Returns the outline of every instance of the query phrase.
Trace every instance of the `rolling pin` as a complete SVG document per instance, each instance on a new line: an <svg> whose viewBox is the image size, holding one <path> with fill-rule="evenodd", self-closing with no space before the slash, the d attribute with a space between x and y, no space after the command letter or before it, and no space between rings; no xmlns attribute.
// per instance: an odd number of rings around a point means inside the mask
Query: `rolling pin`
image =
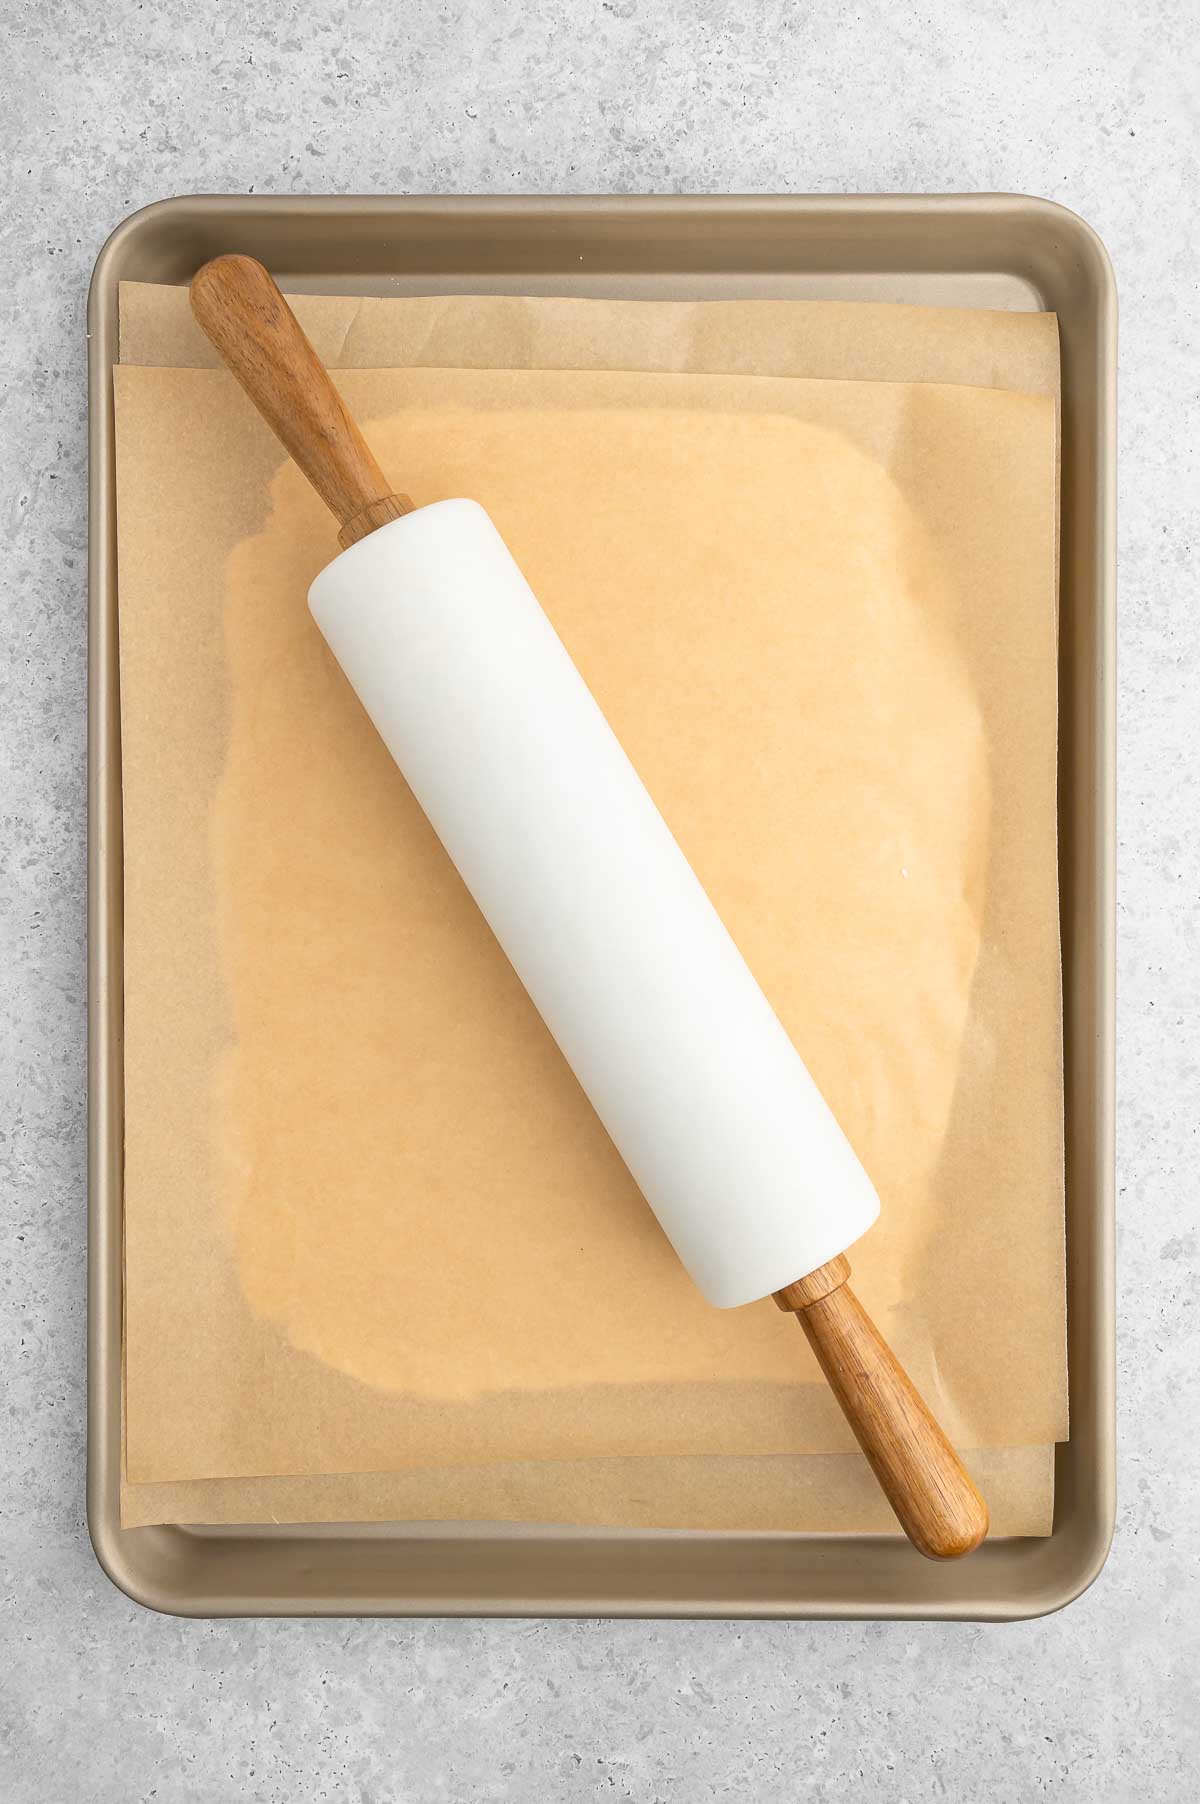
<svg viewBox="0 0 1200 1804"><path fill-rule="evenodd" d="M973 1550L987 1532L987 1508L945 1436L851 1290L845 1250L875 1221L880 1205L870 1180L489 517L475 501L451 498L418 508L392 489L270 274L250 257L225 255L203 265L191 283L192 311L230 369L339 522L342 552L313 582L308 599L315 621L690 1275L712 1304L728 1308L770 1295L797 1318L904 1530L923 1555L947 1560Z"/></svg>

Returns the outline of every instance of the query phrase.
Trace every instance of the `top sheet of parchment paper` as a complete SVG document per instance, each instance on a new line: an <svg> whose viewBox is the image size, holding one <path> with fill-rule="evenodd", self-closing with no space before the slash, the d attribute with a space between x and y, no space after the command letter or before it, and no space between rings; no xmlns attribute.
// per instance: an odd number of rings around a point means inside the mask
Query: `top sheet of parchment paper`
<svg viewBox="0 0 1200 1804"><path fill-rule="evenodd" d="M541 297L437 295L415 297L295 295L290 303L321 358L330 369L408 367L564 369L790 376L806 378L961 384L1058 397L1060 378L1057 320L1054 314L871 303L775 300L643 301ZM133 366L220 368L218 354L191 316L186 288L126 282L120 288L120 361Z"/></svg>
<svg viewBox="0 0 1200 1804"><path fill-rule="evenodd" d="M691 1298L605 1139L307 625L302 593L330 544L321 514L226 380L215 372L118 371L127 870L128 1374L130 1476L154 1479L605 1453L766 1452L845 1445L841 1424L773 1310L714 1316ZM421 500L469 487L492 511L886 1193L885 1219L856 1255L860 1283L953 1431L967 1444L1049 1440L1062 1431L1061 1167L1054 872L1053 404L1045 398L857 383L409 372L347 375L345 390L386 458ZM592 1299L597 1261L611 1273L613 1301L585 1338L537 1309L583 1227ZM500 1252L509 1310L471 1318L481 1276L448 1258L476 1221ZM362 1058L377 1061L377 1119L350 1119L335 1074ZM374 1204L362 1151L383 1120L397 1133ZM888 907L865 851L913 845L922 855L898 866ZM396 948L387 994L363 993L365 942Z"/></svg>

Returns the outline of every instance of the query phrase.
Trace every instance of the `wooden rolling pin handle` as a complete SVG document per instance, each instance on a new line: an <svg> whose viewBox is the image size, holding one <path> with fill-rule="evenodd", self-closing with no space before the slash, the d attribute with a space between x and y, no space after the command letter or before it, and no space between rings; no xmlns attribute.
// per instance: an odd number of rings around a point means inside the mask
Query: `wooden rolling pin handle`
<svg viewBox="0 0 1200 1804"><path fill-rule="evenodd" d="M844 1255L774 1294L779 1308L797 1315L822 1369L907 1536L922 1554L938 1560L956 1559L977 1547L988 1531L987 1507L956 1453L901 1366L846 1283L851 1271Z"/></svg>
<svg viewBox="0 0 1200 1804"><path fill-rule="evenodd" d="M249 397L340 523L339 539L344 547L413 509L410 499L393 491L329 375L267 270L258 261L243 255L223 255L205 264L191 281L190 298L195 317Z"/></svg>

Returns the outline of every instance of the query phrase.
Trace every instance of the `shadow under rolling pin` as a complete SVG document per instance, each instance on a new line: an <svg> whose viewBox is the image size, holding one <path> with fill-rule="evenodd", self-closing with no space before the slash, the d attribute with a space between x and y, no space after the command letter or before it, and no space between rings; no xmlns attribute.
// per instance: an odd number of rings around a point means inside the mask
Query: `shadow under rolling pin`
<svg viewBox="0 0 1200 1804"><path fill-rule="evenodd" d="M769 1295L797 1317L904 1530L923 1555L947 1560L971 1551L987 1533L987 1508L954 1450L849 1287L845 1249L871 1226L880 1205L868 1177L486 513L472 501L448 500L418 509L392 489L269 273L250 257L223 256L203 266L190 285L193 312L231 370L338 520L343 553L315 580L308 599L316 622L687 1269L710 1301L726 1308Z"/></svg>

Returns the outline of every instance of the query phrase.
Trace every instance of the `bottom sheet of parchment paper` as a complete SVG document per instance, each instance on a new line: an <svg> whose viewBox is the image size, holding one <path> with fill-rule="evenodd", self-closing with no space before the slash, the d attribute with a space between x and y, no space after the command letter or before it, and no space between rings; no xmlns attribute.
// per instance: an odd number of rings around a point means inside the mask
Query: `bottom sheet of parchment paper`
<svg viewBox="0 0 1200 1804"><path fill-rule="evenodd" d="M122 1486L122 1524L131 1527L170 1522L201 1524L454 1521L569 1524L576 1527L861 1533L898 1533L897 1523L865 1460L857 1453L735 1457L710 1456L525 1462L318 1477L204 1480ZM968 1449L963 1458L988 1501L992 1535L1047 1535L1052 1528L1054 1448Z"/></svg>
<svg viewBox="0 0 1200 1804"><path fill-rule="evenodd" d="M322 555L323 520L291 472L276 477L267 532L255 534L276 454L220 376L149 374L122 372L122 598L127 800L130 1170L130 1472L151 1478L405 1465L414 1471L314 1481L313 1512L381 1517L463 1513L654 1525L799 1526L797 1499L859 1522L852 1455L797 1483L803 1461L697 1459L694 1455L846 1444L782 1317L715 1316L692 1298L553 1049L420 822L371 800L402 789L320 662L301 596ZM814 798L846 795L835 717L857 717L870 806L831 817L849 857L823 909L852 923L822 994L788 956L772 982L770 930L750 958L789 1024L828 1091L861 1092L856 1141L908 1142L893 1181L893 1235L862 1247L862 1282L913 1365L961 1440L1003 1440L986 1388L952 1352L966 1315L923 1310L912 1254L961 1239L934 1193L976 1041L1002 991L1005 1022L1035 1029L1039 982L1057 996L1056 950L1033 917L1053 894L1053 818L1034 761L1053 740L1053 407L1017 397L892 395L846 384L734 384L712 397L619 377L526 379L446 374L354 378L377 445L406 468L433 442L432 493L468 488L488 502L646 776L723 912L750 954L756 920L812 941L797 853L812 840ZM984 1239L1009 1232L1022 1315L1038 1264L1061 1293L1061 1171L1050 1112L1034 1098L1035 1149L1006 1205L983 1186ZM991 732L1024 727L1034 807L1022 839L1049 856L1050 884L995 883L995 863L1018 848L1007 779L997 777ZM589 1283L599 1258L624 1302L572 1338L570 1314L537 1318L538 1293L561 1290L581 1235ZM187 414L195 528L145 549L144 508L177 522L170 420ZM1045 1460L1020 1447L1004 1455L1004 1498L1025 1533L1046 1516ZM918 847L899 903L881 913L865 851L885 817L896 842ZM598 470L622 551L604 582L579 590L577 567L603 568L604 539L570 532ZM1059 1373L1012 1439L1049 1439L1062 1432L1061 1309L1038 1350ZM960 640L974 594L986 658L1035 672L1009 705ZM388 1115L399 1120L384 1214L360 1182L366 1147ZM999 587L1005 535L986 531L946 558L976 493L1025 548ZM764 543L779 567L811 565L825 601L797 631ZM350 1037L380 1069L357 1121L337 1085ZM170 1498L172 1518L252 1505L278 1517L259 1481L241 1497ZM715 547L698 523L741 484L757 497ZM875 1066L846 1067L833 998L848 998ZM879 970L905 964L915 1010L878 1013ZM140 920L184 987L177 1011L162 1008L164 965L139 967ZM483 1220L502 1255L453 1274L453 1252ZM511 1307L473 1323L455 1304L491 1276ZM846 518L847 499L888 516L882 538L859 522L852 549L826 522ZM667 571L651 576L647 528L664 517L680 524ZM984 1068L965 1084L973 1132L995 1132ZM215 961L193 960L196 920L215 893ZM895 733L889 689L906 691L922 730ZM875 550L874 613L863 612L862 548ZM182 1226L186 1279L162 1285ZM489 1472L430 1469L445 1458L496 1463ZM207 585L222 601L216 623L193 606ZM538 559L549 528L575 555ZM1054 1091L1053 1056L1024 1081ZM726 1482L746 1462L759 1471L759 1489ZM480 480L481 465L509 471L510 490ZM828 691L849 646L841 707ZM1014 1376L1036 1398L1036 1357ZM966 420L1003 400L1004 422ZM988 625L1016 597L1016 626ZM807 506L779 498L803 476ZM990 448L970 471L975 426ZM737 635L718 608L735 591ZM749 562L762 578L742 601ZM671 603L691 581L689 612Z"/></svg>

